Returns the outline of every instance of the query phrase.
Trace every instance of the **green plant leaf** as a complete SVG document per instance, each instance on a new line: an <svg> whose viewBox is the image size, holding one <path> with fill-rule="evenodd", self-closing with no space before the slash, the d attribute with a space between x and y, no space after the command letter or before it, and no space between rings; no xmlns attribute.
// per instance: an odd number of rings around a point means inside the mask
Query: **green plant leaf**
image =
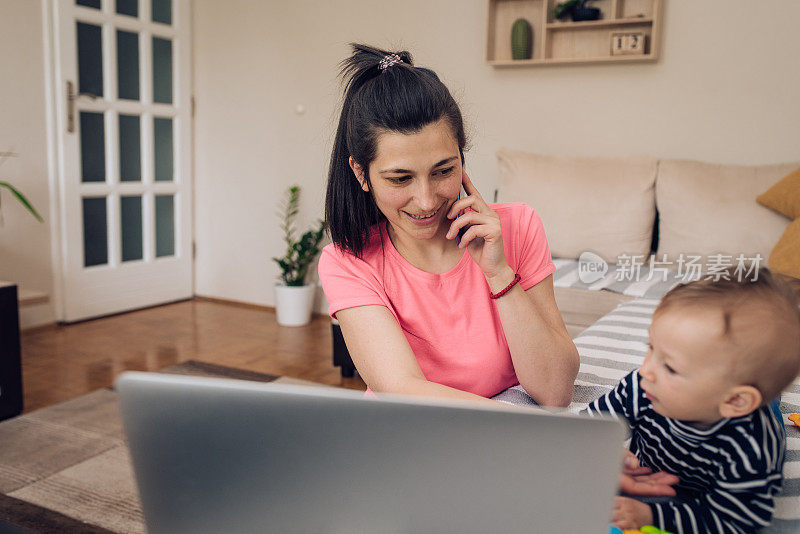
<svg viewBox="0 0 800 534"><path fill-rule="evenodd" d="M283 258L272 258L279 266L282 272L280 277L286 285L295 286L304 286L309 267L320 251L319 245L324 236L325 226L324 221L318 221L318 227L307 231L297 238L295 233L296 229L294 222L299 212L299 204L300 188L296 184L286 190L279 215L281 219L280 229L284 232L283 240L287 247Z"/></svg>
<svg viewBox="0 0 800 534"><path fill-rule="evenodd" d="M568 1L557 4L554 10L554 17L558 19L562 18L568 15L574 8L578 7L580 0L566 0Z"/></svg>
<svg viewBox="0 0 800 534"><path fill-rule="evenodd" d="M43 222L43 219L24 195L8 183L6 182L0 182L0 187L4 187L10 190L11 192L18 200L39 222Z"/></svg>

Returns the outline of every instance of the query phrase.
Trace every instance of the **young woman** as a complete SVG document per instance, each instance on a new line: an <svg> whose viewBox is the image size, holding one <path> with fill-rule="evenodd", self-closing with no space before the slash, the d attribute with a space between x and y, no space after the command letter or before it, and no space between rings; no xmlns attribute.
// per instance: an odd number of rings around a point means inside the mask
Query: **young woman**
<svg viewBox="0 0 800 534"><path fill-rule="evenodd" d="M464 171L465 133L460 109L446 87L432 70L414 66L409 52L390 53L363 45L353 45L353 55L344 61L345 98L332 153L326 199L326 220L334 243L324 248L318 269L331 316L338 319L356 369L372 391L456 398L488 398L518 383L541 405L566 406L570 401L580 359L555 304L552 277L554 268L540 218L525 204L487 204Z"/></svg>

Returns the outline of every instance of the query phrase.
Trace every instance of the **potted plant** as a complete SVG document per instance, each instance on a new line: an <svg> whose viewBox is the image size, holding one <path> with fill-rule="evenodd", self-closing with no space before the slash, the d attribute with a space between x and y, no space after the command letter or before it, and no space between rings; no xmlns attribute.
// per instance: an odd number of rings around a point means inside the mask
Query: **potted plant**
<svg viewBox="0 0 800 534"><path fill-rule="evenodd" d="M279 215L287 249L283 257L272 258L281 268L280 283L275 285L277 321L281 326L301 326L309 323L317 284L306 284L305 280L310 265L321 250L320 243L324 235L325 225L323 221L319 221L316 229L309 230L297 240L295 234L295 219L299 210L300 186L292 185L287 190Z"/></svg>
<svg viewBox="0 0 800 534"><path fill-rule="evenodd" d="M0 188L4 188L10 191L15 198L40 222L44 222L42 218L31 204L22 193L15 188L9 183L0 180ZM8 158L17 155L11 152L0 153L0 165L2 165ZM0 193L0 226L3 222L2 211L2 196Z"/></svg>
<svg viewBox="0 0 800 534"><path fill-rule="evenodd" d="M589 3L597 0L567 0L566 2L558 3L554 10L554 18L562 20L570 16L573 22L597 20L601 19L601 12L599 8L587 6Z"/></svg>

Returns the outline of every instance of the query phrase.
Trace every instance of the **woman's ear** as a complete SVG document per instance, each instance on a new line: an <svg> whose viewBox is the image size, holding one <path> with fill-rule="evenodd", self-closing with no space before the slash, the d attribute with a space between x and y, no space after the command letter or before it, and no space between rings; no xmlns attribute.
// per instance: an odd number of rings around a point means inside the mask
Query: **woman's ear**
<svg viewBox="0 0 800 534"><path fill-rule="evenodd" d="M752 386L735 386L730 392L720 406L720 415L725 418L734 418L743 416L753 412L761 406L763 398L759 390Z"/></svg>
<svg viewBox="0 0 800 534"><path fill-rule="evenodd" d="M363 191L369 192L369 186L365 176L363 167L354 160L352 156L350 156L348 161L351 168Z"/></svg>

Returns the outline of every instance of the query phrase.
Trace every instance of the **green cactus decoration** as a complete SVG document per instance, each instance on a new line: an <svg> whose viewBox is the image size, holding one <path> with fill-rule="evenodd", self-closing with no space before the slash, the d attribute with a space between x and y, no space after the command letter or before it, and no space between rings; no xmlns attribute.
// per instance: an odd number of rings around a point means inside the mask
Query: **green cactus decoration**
<svg viewBox="0 0 800 534"><path fill-rule="evenodd" d="M512 27L511 36L511 44L512 58L515 60L526 59L530 59L532 55L533 33L531 25L527 20L520 18L515 21Z"/></svg>

